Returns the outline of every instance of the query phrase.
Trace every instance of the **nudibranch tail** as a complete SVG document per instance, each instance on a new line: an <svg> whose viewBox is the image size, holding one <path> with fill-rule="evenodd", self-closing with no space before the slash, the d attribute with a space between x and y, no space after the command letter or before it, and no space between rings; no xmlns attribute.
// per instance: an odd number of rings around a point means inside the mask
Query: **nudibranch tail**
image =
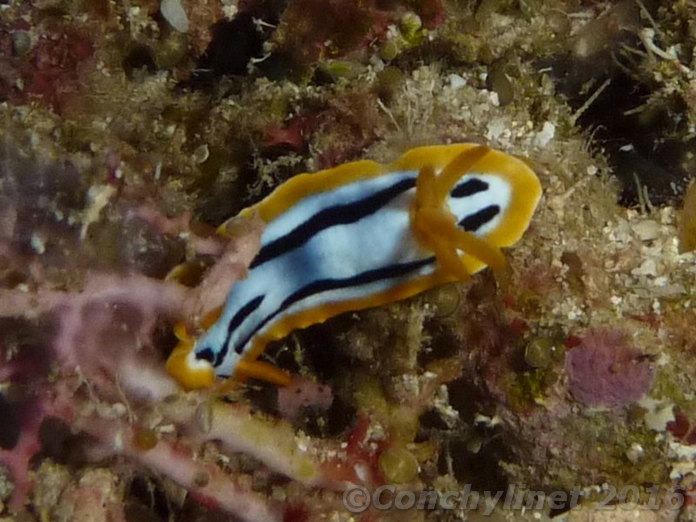
<svg viewBox="0 0 696 522"><path fill-rule="evenodd" d="M183 323L177 323L174 328L174 332L179 342L172 353L167 360L166 367L167 372L181 384L186 389L195 389L213 386L215 380L215 373L213 365L207 360L196 358L193 349L194 345L194 341L187 332L186 327Z"/></svg>

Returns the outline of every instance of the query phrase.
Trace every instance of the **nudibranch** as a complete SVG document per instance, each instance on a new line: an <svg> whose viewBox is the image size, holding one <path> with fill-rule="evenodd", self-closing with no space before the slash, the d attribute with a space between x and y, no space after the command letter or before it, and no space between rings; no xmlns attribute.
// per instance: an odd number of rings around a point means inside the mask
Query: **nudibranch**
<svg viewBox="0 0 696 522"><path fill-rule="evenodd" d="M226 303L195 342L180 324L175 330L180 341L168 361L167 370L188 390L212 385L217 377L257 377L284 385L290 381L287 373L256 358L269 342L283 338L291 332L321 322L340 313L368 308L407 298L434 286L457 280L464 280L487 265L499 271L506 263L500 248L514 244L527 228L542 192L538 178L523 160L480 145L465 143L413 148L389 166L364 159L311 174L297 175L275 189L268 197L239 213L243 217L259 216L267 224L261 236L261 247L244 277L231 287Z"/></svg>

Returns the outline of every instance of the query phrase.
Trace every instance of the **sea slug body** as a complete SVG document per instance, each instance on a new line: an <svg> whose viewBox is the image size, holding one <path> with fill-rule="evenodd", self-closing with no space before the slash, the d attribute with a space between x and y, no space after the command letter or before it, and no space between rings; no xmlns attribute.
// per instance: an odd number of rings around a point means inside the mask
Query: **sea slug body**
<svg viewBox="0 0 696 522"><path fill-rule="evenodd" d="M261 249L252 262L246 277L232 285L226 303L213 323L195 342L180 324L175 331L181 341L166 363L169 373L188 389L211 386L217 377L259 377L284 385L290 380L285 372L255 359L269 342L285 337L289 332L320 322L343 312L372 307L410 297L435 285L463 279L487 266L500 270L506 262L499 248L513 245L526 230L542 192L538 177L522 160L476 144L464 143L413 148L389 166L366 160L352 162L312 174L294 176L261 201L239 213L245 218L257 214L267 224L261 238Z"/></svg>

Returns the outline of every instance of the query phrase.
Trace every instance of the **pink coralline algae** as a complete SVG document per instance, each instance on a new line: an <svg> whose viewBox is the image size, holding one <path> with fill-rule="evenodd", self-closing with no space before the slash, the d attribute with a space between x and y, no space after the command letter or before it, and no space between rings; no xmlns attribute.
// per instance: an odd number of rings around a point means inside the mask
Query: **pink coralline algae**
<svg viewBox="0 0 696 522"><path fill-rule="evenodd" d="M650 361L634 348L628 344L624 332L609 330L598 330L589 333L581 338L581 344L567 352L565 366L568 375L570 391L576 400L588 406L596 407L600 406L621 407L639 400L650 389L654 376L654 368Z"/></svg>

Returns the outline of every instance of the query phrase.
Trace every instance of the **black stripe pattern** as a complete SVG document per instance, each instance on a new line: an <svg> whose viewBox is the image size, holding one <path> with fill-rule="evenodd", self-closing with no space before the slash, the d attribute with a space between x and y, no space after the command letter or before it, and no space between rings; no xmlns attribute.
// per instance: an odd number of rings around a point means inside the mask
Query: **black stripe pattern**
<svg viewBox="0 0 696 522"><path fill-rule="evenodd" d="M229 322L226 337L222 347L218 353L214 363L215 366L219 366L222 363L228 352L232 333L242 324L244 320L260 306L266 296L263 295L259 295L241 307ZM236 353L242 353L238 349Z"/></svg>
<svg viewBox="0 0 696 522"><path fill-rule="evenodd" d="M500 211L500 207L497 205L490 205L478 211L465 217L457 223L468 232L476 232L481 227L493 219Z"/></svg>
<svg viewBox="0 0 696 522"><path fill-rule="evenodd" d="M397 264L364 272L350 277L339 279L326 279L314 281L296 291L285 299L277 309L266 317L241 341L235 347L235 351L240 354L244 352L244 348L257 333L267 324L289 307L298 302L323 292L352 287L357 287L370 284L380 280L393 279L406 276L415 272L426 266L435 262L435 256L406 263ZM222 358L219 364L216 360L216 366L220 365Z"/></svg>
<svg viewBox="0 0 696 522"><path fill-rule="evenodd" d="M415 178L405 178L388 187L358 201L340 205L335 205L319 211L287 234L263 246L250 265L251 269L300 247L321 231L334 226L354 223L378 211L396 197L415 186Z"/></svg>
<svg viewBox="0 0 696 522"><path fill-rule="evenodd" d="M473 178L455 186L453 190L450 192L450 196L454 198L459 198L466 197L488 190L489 186L487 182L477 178Z"/></svg>
<svg viewBox="0 0 696 522"><path fill-rule="evenodd" d="M265 312L242 340L233 341L232 337L250 316L261 307L266 295L259 295L249 300L237 310L227 326L225 341L217 353L209 346L196 351L196 357L210 361L216 367L222 366L231 348L241 356L255 336L292 306L323 293L348 288L362 287L381 281L411 277L424 267L436 262L436 257L431 257L371 269L343 278L328 278L311 281L286 296L275 310ZM400 195L415 187L417 174L401 179L391 185L357 201L335 205L321 209L287 233L264 245L251 263L248 278L253 277L253 269L301 248L318 234L331 227L355 223L379 211ZM475 232L500 214L500 206L493 204L465 216L457 224L468 232ZM489 184L481 179L473 177L456 185L449 194L453 198L465 198L489 190Z"/></svg>

